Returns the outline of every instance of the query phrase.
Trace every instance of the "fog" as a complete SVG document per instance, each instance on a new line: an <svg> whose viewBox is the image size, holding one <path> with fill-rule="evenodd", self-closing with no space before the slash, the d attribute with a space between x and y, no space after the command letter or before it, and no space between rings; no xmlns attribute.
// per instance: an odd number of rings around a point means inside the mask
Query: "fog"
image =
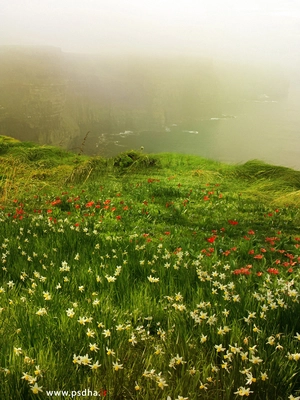
<svg viewBox="0 0 300 400"><path fill-rule="evenodd" d="M87 53L109 53L186 54L203 55L215 58L223 58L244 63L252 62L272 64L295 70L296 64L299 65L300 31L300 2L296 0L181 0L154 0L150 1L132 0L112 0L108 1L98 0L27 0L10 0L1 4L0 19L0 45L49 45L61 48L64 52Z"/></svg>
<svg viewBox="0 0 300 400"><path fill-rule="evenodd" d="M87 131L91 131L87 145L90 154L97 153L106 155L143 145L146 151L179 151L232 162L258 158L300 169L300 117L298 112L300 99L300 0L151 0L109 0L10 0L1 5L0 16L0 134L7 134L21 139L53 144L65 143L68 148L79 145Z"/></svg>

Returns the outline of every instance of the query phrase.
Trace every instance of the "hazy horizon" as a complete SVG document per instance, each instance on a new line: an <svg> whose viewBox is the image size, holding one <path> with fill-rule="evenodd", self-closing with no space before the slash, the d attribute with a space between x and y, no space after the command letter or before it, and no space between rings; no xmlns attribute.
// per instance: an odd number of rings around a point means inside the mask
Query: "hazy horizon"
<svg viewBox="0 0 300 400"><path fill-rule="evenodd" d="M219 0L204 1L188 0L184 2L180 0L143 2L135 0L112 0L108 2L92 0L81 1L75 0L30 1L12 0L3 4L0 13L0 45L52 46L60 48L63 52L92 54L103 53L119 54L134 53L149 55L189 55L214 58L241 63L252 63L264 65L272 65L295 72L300 64L299 50L300 46L300 3L295 0L284 1L276 0L258 0L246 1L230 0L226 2Z"/></svg>

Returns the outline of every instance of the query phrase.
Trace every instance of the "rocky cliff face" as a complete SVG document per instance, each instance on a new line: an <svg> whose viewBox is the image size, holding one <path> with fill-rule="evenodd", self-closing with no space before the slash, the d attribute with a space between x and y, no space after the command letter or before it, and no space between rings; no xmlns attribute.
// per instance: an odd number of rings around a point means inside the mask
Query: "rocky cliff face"
<svg viewBox="0 0 300 400"><path fill-rule="evenodd" d="M67 85L62 73L62 53L56 49L3 47L0 51L0 134L10 135L22 140L31 140L43 143L51 143L56 142L61 136L61 129L66 128L64 122L64 112L66 100L66 91Z"/></svg>
<svg viewBox="0 0 300 400"><path fill-rule="evenodd" d="M121 58L116 58L68 55L55 48L37 48L1 47L0 52L0 134L12 136L18 139L36 141L42 144L61 144L67 148L73 145L89 131L96 135L103 133L108 134L128 130L162 130L171 123L176 124L189 120L208 118L220 112L218 99L219 93L218 82L210 62L202 60L155 59Z"/></svg>

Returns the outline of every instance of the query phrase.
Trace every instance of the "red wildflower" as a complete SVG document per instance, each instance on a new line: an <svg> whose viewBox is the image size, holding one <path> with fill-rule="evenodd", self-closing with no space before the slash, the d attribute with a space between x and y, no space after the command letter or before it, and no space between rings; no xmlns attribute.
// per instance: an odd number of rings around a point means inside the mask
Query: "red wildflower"
<svg viewBox="0 0 300 400"><path fill-rule="evenodd" d="M214 243L215 239L216 241L217 236L214 235L206 239L208 241L206 242L213 243Z"/></svg>
<svg viewBox="0 0 300 400"><path fill-rule="evenodd" d="M106 397L107 393L107 390L103 389L100 389L99 394L101 396Z"/></svg>
<svg viewBox="0 0 300 400"><path fill-rule="evenodd" d="M178 249L177 247L173 253L176 254L177 254L177 253L182 251L182 248L178 247Z"/></svg>
<svg viewBox="0 0 300 400"><path fill-rule="evenodd" d="M56 201L51 202L52 207L53 206L57 205L61 203L61 200L59 199L54 200Z"/></svg>
<svg viewBox="0 0 300 400"><path fill-rule="evenodd" d="M279 274L279 270L275 268L269 268L268 267L267 272L271 274L278 275Z"/></svg>
<svg viewBox="0 0 300 400"><path fill-rule="evenodd" d="M265 241L270 243L270 245L274 245L276 240L279 240L279 238L275 237L267 237L265 240Z"/></svg>
<svg viewBox="0 0 300 400"><path fill-rule="evenodd" d="M239 269L235 269L233 272L234 275L250 275L251 273L251 271L247 268L241 268Z"/></svg>
<svg viewBox="0 0 300 400"><path fill-rule="evenodd" d="M294 255L289 253L287 253L284 255L290 259L290 260L294 259Z"/></svg>
<svg viewBox="0 0 300 400"><path fill-rule="evenodd" d="M238 221L234 220L228 220L228 223L231 225L237 225L238 223Z"/></svg>

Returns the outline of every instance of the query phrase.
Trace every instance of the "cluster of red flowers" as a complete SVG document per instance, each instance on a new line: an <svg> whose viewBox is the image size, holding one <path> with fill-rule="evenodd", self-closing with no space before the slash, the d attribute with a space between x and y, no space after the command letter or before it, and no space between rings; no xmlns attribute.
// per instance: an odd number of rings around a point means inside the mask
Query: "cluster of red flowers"
<svg viewBox="0 0 300 400"><path fill-rule="evenodd" d="M51 202L51 205L54 206L60 204L62 203L60 202L62 202L60 198L56 198L56 200Z"/></svg>
<svg viewBox="0 0 300 400"><path fill-rule="evenodd" d="M232 250L233 252L237 250L237 247L233 247L231 248L226 250L222 252L222 255L225 256L229 256L231 254Z"/></svg>
<svg viewBox="0 0 300 400"><path fill-rule="evenodd" d="M247 267L243 267L239 269L235 269L233 272L234 275L250 275L251 273L250 269L248 267L247 265Z"/></svg>
<svg viewBox="0 0 300 400"><path fill-rule="evenodd" d="M278 275L279 274L279 270L275 268L269 268L268 267L267 272L274 275Z"/></svg>
<svg viewBox="0 0 300 400"><path fill-rule="evenodd" d="M215 235L212 236L206 239L208 241L206 242L213 243L214 243L215 239L216 241L217 236Z"/></svg>
<svg viewBox="0 0 300 400"><path fill-rule="evenodd" d="M17 207L14 215L13 216L14 219L18 219L17 218L21 220L22 218L23 220L24 210L22 205L19 206L21 207Z"/></svg>
<svg viewBox="0 0 300 400"><path fill-rule="evenodd" d="M238 223L238 221L234 220L228 220L228 223L231 225L237 225Z"/></svg>
<svg viewBox="0 0 300 400"><path fill-rule="evenodd" d="M201 254L202 253L208 257L210 257L215 250L214 248L210 247L211 248L201 250Z"/></svg>

